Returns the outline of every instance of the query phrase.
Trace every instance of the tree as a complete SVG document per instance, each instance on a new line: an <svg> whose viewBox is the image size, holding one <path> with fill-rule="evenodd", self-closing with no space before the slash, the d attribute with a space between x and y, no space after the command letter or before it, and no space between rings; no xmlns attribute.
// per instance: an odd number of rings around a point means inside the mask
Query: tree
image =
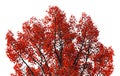
<svg viewBox="0 0 120 76"><path fill-rule="evenodd" d="M89 16L84 13L83 12L82 16L78 22L73 14L67 22L66 15L63 10L62 12L57 6L51 6L47 12L49 14L44 17L44 18L40 20L34 17L33 17L28 21L24 22L22 27L23 31L22 32L18 32L18 34L17 38L13 36L15 35L10 31L10 29L6 35L7 45L7 49L6 53L10 60L12 62L16 65L14 65L15 74L11 74L11 76L110 76L110 75L113 71L113 54L114 56L113 49L110 47L105 47L102 43L98 41L98 38L99 32Z"/></svg>

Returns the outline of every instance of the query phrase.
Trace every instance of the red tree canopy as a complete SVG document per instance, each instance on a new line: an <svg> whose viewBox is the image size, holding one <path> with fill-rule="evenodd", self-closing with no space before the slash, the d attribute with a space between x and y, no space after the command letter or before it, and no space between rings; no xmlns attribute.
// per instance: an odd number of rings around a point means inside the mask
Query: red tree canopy
<svg viewBox="0 0 120 76"><path fill-rule="evenodd" d="M10 60L12 62L16 65L14 65L15 74L11 74L11 76L110 76L110 75L113 71L113 50L110 46L109 48L105 47L102 43L98 41L98 38L99 32L92 21L90 16L89 16L84 13L83 12L82 16L78 22L75 17L71 16L69 20L66 20L66 15L63 10L62 12L57 6L51 6L47 12L49 14L47 15L42 19L37 19L33 17L22 25L23 30L22 32L18 32L18 35L16 39L13 34L10 30L6 35L7 45L7 49L6 53Z"/></svg>

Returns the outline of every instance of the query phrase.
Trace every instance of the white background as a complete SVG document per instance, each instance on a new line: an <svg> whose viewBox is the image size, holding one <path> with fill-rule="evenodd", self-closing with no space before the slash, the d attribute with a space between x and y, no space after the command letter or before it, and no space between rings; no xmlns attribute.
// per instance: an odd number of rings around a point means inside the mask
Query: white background
<svg viewBox="0 0 120 76"><path fill-rule="evenodd" d="M114 71L111 76L119 76L120 74L120 47L120 27L119 29L120 23L120 4L119 0L0 0L0 76L10 76L10 73L15 71L11 68L13 68L13 63L10 62L6 55L6 42L5 37L8 30L8 29L12 30L16 35L17 31L20 31L22 27L22 23L28 20L33 16L34 16L40 19L47 14L45 11L48 10L48 6L53 5L57 5L60 9L65 11L67 15L68 19L71 14L75 15L78 20L81 16L82 12L86 12L89 16L90 15L93 21L97 26L100 32L99 39L105 46L112 46L112 47L114 50L115 55L114 58Z"/></svg>

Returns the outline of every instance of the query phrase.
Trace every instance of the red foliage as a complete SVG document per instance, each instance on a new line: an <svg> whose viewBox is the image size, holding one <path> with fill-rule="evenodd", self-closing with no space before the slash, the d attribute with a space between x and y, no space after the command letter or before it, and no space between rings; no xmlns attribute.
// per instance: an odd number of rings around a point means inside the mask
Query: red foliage
<svg viewBox="0 0 120 76"><path fill-rule="evenodd" d="M18 32L18 37L14 38L13 32L9 31L6 35L7 45L7 49L6 53L10 60L10 61L14 62L15 66L14 65L15 74L11 74L11 76L110 76L110 75L113 71L113 49L110 47L108 48L98 41L98 38L99 32L93 23L91 18L84 13L83 13L81 18L78 23L74 16L71 16L69 21L66 20L66 16L64 12L60 10L57 6L53 6L52 8L51 6L47 12L49 14L43 18L45 19L42 19L42 22L34 17L33 17L28 21L24 23L23 24L23 32Z"/></svg>

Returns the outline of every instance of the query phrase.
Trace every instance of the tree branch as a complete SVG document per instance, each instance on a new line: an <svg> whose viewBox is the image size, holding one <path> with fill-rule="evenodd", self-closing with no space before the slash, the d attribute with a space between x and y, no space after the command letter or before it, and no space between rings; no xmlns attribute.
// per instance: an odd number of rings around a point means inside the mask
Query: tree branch
<svg viewBox="0 0 120 76"><path fill-rule="evenodd" d="M82 48L84 44L83 45L83 41L82 44L78 53L77 54L77 55L73 63L73 65L77 65L79 56L81 51L82 51Z"/></svg>
<svg viewBox="0 0 120 76"><path fill-rule="evenodd" d="M54 20L55 20L54 24L55 22L55 28L54 29L55 33L54 34L55 38L53 48L54 46L54 53L56 54L58 61L59 65L58 63L59 67L61 67L61 62L60 58L58 54L55 46L56 46L56 16Z"/></svg>
<svg viewBox="0 0 120 76"><path fill-rule="evenodd" d="M29 69L32 75L33 76L34 76L34 72L32 71L30 67L25 61L20 54L18 54L20 58L21 58L23 62Z"/></svg>
<svg viewBox="0 0 120 76"><path fill-rule="evenodd" d="M41 51L41 49L37 47L39 51L40 55L41 54L45 61L45 65L47 66L49 73L50 76L51 76L51 74L47 61L44 55Z"/></svg>
<svg viewBox="0 0 120 76"><path fill-rule="evenodd" d="M61 34L60 25L58 23L58 31L59 39L60 43L59 41L60 46L60 50L58 51L60 51L60 55L59 58L61 66L62 66L62 54L63 46L62 42L61 38L62 40Z"/></svg>

